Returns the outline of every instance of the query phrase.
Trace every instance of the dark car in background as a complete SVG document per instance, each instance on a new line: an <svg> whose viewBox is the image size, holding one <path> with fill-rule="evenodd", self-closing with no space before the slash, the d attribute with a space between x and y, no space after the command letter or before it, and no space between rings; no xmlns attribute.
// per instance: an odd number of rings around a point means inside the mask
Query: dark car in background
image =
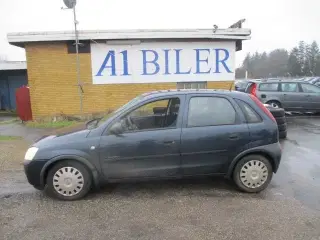
<svg viewBox="0 0 320 240"><path fill-rule="evenodd" d="M249 82L250 81L244 80L236 80L235 83L235 89L236 91L245 92L247 86Z"/></svg>
<svg viewBox="0 0 320 240"><path fill-rule="evenodd" d="M297 79L300 81L309 83L320 87L320 77L304 77L306 78Z"/></svg>
<svg viewBox="0 0 320 240"><path fill-rule="evenodd" d="M89 122L86 129L67 134L46 137L35 143L27 150L24 162L25 173L30 184L39 189L43 189L51 196L64 200L75 200L84 197L92 187L97 187L105 183L125 181L180 178L194 176L218 175L233 179L238 188L246 192L252 193L261 191L266 188L271 180L273 173L277 172L280 163L281 155L277 125L276 121L268 109L254 96L234 91L196 90L168 90L148 93L137 97L105 118L101 119L95 119Z"/></svg>

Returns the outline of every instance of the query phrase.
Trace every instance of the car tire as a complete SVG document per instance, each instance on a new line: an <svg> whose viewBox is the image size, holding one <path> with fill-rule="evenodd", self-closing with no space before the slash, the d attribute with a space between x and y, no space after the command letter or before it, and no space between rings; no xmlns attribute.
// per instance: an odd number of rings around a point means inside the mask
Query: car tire
<svg viewBox="0 0 320 240"><path fill-rule="evenodd" d="M62 200L69 201L78 200L86 196L90 190L92 185L92 178L90 173L86 167L81 163L76 161L68 160L64 160L66 161L61 161L54 165L49 171L46 180L45 192L50 196L57 199Z"/></svg>
<svg viewBox="0 0 320 240"><path fill-rule="evenodd" d="M280 108L275 108L271 107L267 109L269 109L269 110L275 118L279 117L283 117L285 116L285 112L284 109Z"/></svg>
<svg viewBox="0 0 320 240"><path fill-rule="evenodd" d="M265 103L273 107L274 108L281 108L281 103L277 101L273 100L267 102Z"/></svg>
<svg viewBox="0 0 320 240"><path fill-rule="evenodd" d="M275 119L277 123L277 125L281 125L286 123L286 118L284 117L276 117Z"/></svg>
<svg viewBox="0 0 320 240"><path fill-rule="evenodd" d="M279 131L279 139L286 139L287 137L287 131Z"/></svg>
<svg viewBox="0 0 320 240"><path fill-rule="evenodd" d="M287 129L287 124L285 123L283 124L279 124L278 127L278 131L281 132L288 130Z"/></svg>
<svg viewBox="0 0 320 240"><path fill-rule="evenodd" d="M238 188L242 191L249 193L257 193L263 190L267 187L270 182L272 178L273 172L272 166L269 160L263 156L254 154L255 155L249 155L242 158L236 165L233 172L233 179ZM251 174L249 177L249 173Z"/></svg>

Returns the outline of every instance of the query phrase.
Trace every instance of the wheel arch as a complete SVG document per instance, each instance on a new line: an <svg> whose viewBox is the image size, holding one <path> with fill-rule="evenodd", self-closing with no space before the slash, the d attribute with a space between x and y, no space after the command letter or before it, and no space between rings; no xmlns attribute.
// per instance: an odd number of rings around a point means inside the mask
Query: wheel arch
<svg viewBox="0 0 320 240"><path fill-rule="evenodd" d="M228 172L227 173L227 177L230 178L231 178L232 174L237 163L243 158L250 155L260 155L264 157L269 160L272 167L273 172L276 173L276 164L274 159L272 155L266 151L262 149L258 149L256 150L248 151L240 154L235 158L233 160L229 166Z"/></svg>
<svg viewBox="0 0 320 240"><path fill-rule="evenodd" d="M278 102L281 109L282 107L283 106L281 101L280 100L276 98L273 98L268 100L267 99L266 104L267 104L271 102Z"/></svg>
<svg viewBox="0 0 320 240"><path fill-rule="evenodd" d="M40 183L42 187L44 187L46 183L46 181L47 175L49 171L56 163L66 160L71 160L76 161L84 165L89 170L92 177L93 182L95 186L95 187L99 187L100 183L99 176L99 174L96 168L91 162L84 158L80 156L74 155L60 155L58 156L53 158L46 163L42 169L40 173Z"/></svg>

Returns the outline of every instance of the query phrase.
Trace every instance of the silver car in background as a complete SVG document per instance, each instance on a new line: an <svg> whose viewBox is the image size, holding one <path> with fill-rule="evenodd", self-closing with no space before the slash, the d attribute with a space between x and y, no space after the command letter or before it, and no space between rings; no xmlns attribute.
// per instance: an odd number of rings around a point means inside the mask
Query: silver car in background
<svg viewBox="0 0 320 240"><path fill-rule="evenodd" d="M282 80L275 81L250 81L246 88L245 92L255 95L258 98L264 103L272 106L278 108L283 108L287 111L308 112L320 112L320 87L307 82L299 81L294 81Z"/></svg>

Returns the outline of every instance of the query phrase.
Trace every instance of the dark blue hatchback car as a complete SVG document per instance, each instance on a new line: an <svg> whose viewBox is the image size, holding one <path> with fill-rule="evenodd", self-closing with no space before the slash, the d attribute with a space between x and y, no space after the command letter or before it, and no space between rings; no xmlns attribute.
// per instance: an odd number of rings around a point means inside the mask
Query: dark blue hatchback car
<svg viewBox="0 0 320 240"><path fill-rule="evenodd" d="M28 181L38 189L43 189L50 195L59 199L68 200L74 200L82 198L93 188L105 183L122 181L178 178L193 176L220 175L233 179L238 188L246 192L258 192L266 188L271 180L273 173L277 172L281 157L281 150L279 142L277 124L272 115L258 99L245 93L229 91L201 90L167 90L148 93L139 96L106 117L101 119L95 119L87 123L86 129L67 134L47 137L42 139L29 148L25 156L24 165Z"/></svg>

